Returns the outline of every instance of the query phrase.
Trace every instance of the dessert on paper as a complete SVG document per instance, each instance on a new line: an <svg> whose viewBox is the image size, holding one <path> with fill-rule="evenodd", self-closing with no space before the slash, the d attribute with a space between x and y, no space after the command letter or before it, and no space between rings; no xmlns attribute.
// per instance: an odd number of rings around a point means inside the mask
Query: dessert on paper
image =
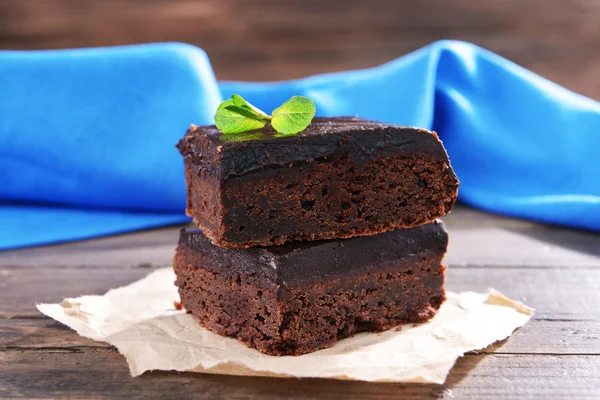
<svg viewBox="0 0 600 400"><path fill-rule="evenodd" d="M59 304L39 304L38 309L44 314L72 328L82 336L114 345L126 358L133 377L152 370L188 371L240 375L295 377L310 377L375 381L443 383L457 358L467 352L482 349L495 342L507 338L516 329L524 325L532 316L533 310L492 290L487 293L447 293L447 299L433 319L418 325L410 324L378 333L364 332L338 342L334 347L299 356L271 356L263 354L234 339L215 334L200 326L194 317L174 305L179 299L174 283L175 275L170 267L154 271L145 278L121 288L114 289L101 296L85 296L65 300Z"/></svg>
<svg viewBox="0 0 600 400"><path fill-rule="evenodd" d="M150 370L170 370L228 374L347 379L374 381L443 383L455 360L468 351L480 349L507 337L531 318L532 310L491 290L488 294L446 292L444 256L448 245L448 233L439 217L447 215L456 201L459 183L443 146L434 131L345 117L314 119L316 106L309 98L294 96L268 115L236 94L220 104L215 116L216 126L191 127L177 146L184 159L187 189L187 212L201 230L181 231L172 268L157 270L144 279L101 296L86 296L37 306L43 313L75 329L81 335L112 344L127 358L133 377Z"/></svg>

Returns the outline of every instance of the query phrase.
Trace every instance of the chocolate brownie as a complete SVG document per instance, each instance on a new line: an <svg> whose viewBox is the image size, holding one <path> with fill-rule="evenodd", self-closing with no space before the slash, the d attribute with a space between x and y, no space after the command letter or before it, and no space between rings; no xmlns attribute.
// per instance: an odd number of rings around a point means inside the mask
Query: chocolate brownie
<svg viewBox="0 0 600 400"><path fill-rule="evenodd" d="M446 267L440 263L447 249L448 237L443 222L438 221L417 227L391 231L373 236L346 239L286 244L282 246L247 248L218 248L199 231L182 231L174 262L176 281L183 306L200 321L201 325L219 334L234 337L263 353L274 355L299 355L332 346L339 340L360 331L382 331L402 324L423 322L433 317L445 298L444 281Z"/></svg>
<svg viewBox="0 0 600 400"><path fill-rule="evenodd" d="M370 235L396 229L416 226L430 222L449 213L456 199L459 183L450 165L447 154L436 134L425 129L385 124L353 118L315 119L306 130L294 135L279 135L268 126L258 131L236 134L223 134L213 126L192 127L177 145L184 157L187 186L187 212L210 239L222 247L244 247L277 245L292 241L307 241Z"/></svg>

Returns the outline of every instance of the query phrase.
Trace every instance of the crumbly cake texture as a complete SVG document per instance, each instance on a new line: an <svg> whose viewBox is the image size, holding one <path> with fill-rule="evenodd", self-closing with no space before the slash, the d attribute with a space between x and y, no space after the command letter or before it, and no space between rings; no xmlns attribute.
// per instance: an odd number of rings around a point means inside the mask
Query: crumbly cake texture
<svg viewBox="0 0 600 400"><path fill-rule="evenodd" d="M442 144L435 133L424 129L385 124L353 118L315 118L306 130L296 135L280 135L268 126L258 131L232 135L223 134L213 126L191 127L177 146L184 157L187 188L187 213L209 238L221 247L244 247L277 245L295 241L309 241L372 235L400 228L413 227L430 222L449 213L457 197L458 183Z"/></svg>
<svg viewBox="0 0 600 400"><path fill-rule="evenodd" d="M182 231L174 262L181 302L187 311L195 316L203 326L219 334L234 337L263 353L271 355L300 355L332 346L339 340L361 331L381 331L406 323L420 323L432 318L445 299L444 282L446 268L442 263L448 241L447 233L441 220L413 228L396 230L373 236L292 244L261 248L223 248L216 246L199 231Z"/></svg>

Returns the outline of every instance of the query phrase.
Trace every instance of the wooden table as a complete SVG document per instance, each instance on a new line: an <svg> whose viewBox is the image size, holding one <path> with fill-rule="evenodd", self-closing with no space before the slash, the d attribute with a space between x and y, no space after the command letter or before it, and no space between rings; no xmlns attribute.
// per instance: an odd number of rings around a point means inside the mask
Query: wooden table
<svg viewBox="0 0 600 400"><path fill-rule="evenodd" d="M378 384L327 380L240 377L166 372L147 373L135 379L130 377L125 360L110 346L82 338L64 326L41 315L35 308L35 302L59 302L63 297L101 293L145 276L154 268L170 264L178 232L176 227L68 244L0 253L0 398L18 397L33 398L179 398L270 399L274 398L347 399L353 398L386 399L408 397L509 399L518 396L526 398L599 398L600 382L600 235L495 216L459 206L446 220L452 238L447 260L449 266L447 288L452 291L481 290L492 287L537 309L533 320L509 339L478 352L468 354L457 362L445 385Z"/></svg>

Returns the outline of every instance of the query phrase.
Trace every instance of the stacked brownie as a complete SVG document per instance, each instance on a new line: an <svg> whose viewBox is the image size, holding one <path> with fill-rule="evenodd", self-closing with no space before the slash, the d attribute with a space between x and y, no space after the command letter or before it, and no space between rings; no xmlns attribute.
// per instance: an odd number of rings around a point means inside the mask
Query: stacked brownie
<svg viewBox="0 0 600 400"><path fill-rule="evenodd" d="M213 126L191 127L177 146L184 157L187 188L187 211L201 230L182 231L174 263L182 305L204 326L220 334L235 337L262 352L273 355L299 355L334 345L339 340L360 331L380 331L405 323L423 322L431 318L445 299L443 258L449 240L443 223L435 219L448 214L457 197L458 181L450 166L447 154L435 133L423 129L391 125L351 118L315 118L307 129L295 135L280 135L268 126L258 131L236 134L223 134Z"/></svg>

